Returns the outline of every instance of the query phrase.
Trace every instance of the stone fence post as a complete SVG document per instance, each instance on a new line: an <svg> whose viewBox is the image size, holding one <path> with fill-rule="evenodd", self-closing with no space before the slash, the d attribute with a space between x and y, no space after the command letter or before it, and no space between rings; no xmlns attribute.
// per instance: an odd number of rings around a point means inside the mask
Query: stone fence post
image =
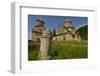
<svg viewBox="0 0 100 76"><path fill-rule="evenodd" d="M40 59L44 60L49 59L49 52L51 47L52 39L52 32L49 30L44 30L42 33L41 39L40 50Z"/></svg>

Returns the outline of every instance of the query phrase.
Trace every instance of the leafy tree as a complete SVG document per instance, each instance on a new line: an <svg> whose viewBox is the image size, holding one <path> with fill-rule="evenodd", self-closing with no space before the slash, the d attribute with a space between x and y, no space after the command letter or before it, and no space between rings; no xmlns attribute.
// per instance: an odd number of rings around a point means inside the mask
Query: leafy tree
<svg viewBox="0 0 100 76"><path fill-rule="evenodd" d="M88 25L84 25L86 26L83 26L76 30L78 31L75 32L78 32L80 36L82 39L83 40L88 40Z"/></svg>

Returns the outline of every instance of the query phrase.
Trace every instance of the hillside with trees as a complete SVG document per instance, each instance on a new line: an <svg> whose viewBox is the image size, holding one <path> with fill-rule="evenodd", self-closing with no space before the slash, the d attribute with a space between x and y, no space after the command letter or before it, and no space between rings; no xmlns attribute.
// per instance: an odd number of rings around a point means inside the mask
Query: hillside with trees
<svg viewBox="0 0 100 76"><path fill-rule="evenodd" d="M79 28L78 28L76 32L78 32L80 36L82 39L83 40L88 40L88 25L84 25L86 26L83 26Z"/></svg>

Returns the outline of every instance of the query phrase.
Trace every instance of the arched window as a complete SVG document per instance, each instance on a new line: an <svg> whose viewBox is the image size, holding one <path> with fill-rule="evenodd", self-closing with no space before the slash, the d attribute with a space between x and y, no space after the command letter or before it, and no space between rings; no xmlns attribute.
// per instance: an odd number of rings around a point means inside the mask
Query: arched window
<svg viewBox="0 0 100 76"><path fill-rule="evenodd" d="M40 39L38 38L35 39L36 42L40 42Z"/></svg>

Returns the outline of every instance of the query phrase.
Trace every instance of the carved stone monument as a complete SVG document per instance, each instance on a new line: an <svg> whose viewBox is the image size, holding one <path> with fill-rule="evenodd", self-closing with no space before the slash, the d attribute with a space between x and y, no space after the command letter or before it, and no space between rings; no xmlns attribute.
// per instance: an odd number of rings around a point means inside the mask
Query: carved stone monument
<svg viewBox="0 0 100 76"><path fill-rule="evenodd" d="M44 30L42 33L41 39L40 50L40 58L43 60L49 59L49 55L48 55L51 47L52 39L52 32L49 30Z"/></svg>

